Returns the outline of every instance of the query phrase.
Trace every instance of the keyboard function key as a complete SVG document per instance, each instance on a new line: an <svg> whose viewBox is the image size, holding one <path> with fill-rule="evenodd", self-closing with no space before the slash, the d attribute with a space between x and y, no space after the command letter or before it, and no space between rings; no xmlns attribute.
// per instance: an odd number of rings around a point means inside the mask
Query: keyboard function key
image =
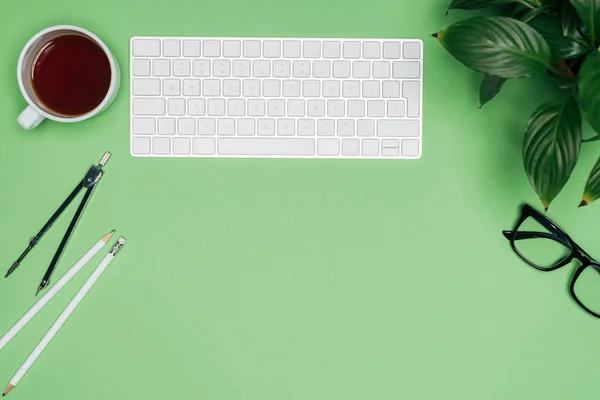
<svg viewBox="0 0 600 400"><path fill-rule="evenodd" d="M224 57L233 58L237 58L241 56L241 41L237 40L224 40L223 43L223 55Z"/></svg>
<svg viewBox="0 0 600 400"><path fill-rule="evenodd" d="M417 42L404 42L403 45L403 58L406 59L420 59L421 57L421 43Z"/></svg>
<svg viewBox="0 0 600 400"><path fill-rule="evenodd" d="M386 59L400 59L401 57L401 46L400 42L397 42L387 41L383 43L383 58Z"/></svg>
<svg viewBox="0 0 600 400"><path fill-rule="evenodd" d="M179 40L171 39L167 39L163 41L163 56L168 57L179 57L181 54L181 44Z"/></svg>
<svg viewBox="0 0 600 400"><path fill-rule="evenodd" d="M263 57L268 58L279 58L281 55L281 42L277 40L265 40L263 43Z"/></svg>
<svg viewBox="0 0 600 400"><path fill-rule="evenodd" d="M198 40L184 40L183 43L183 56L186 57L200 57L201 53L201 48L200 41Z"/></svg>
<svg viewBox="0 0 600 400"><path fill-rule="evenodd" d="M220 57L221 55L221 44L220 40L204 40L203 45L203 56L206 57Z"/></svg>
<svg viewBox="0 0 600 400"><path fill-rule="evenodd" d="M256 40L245 40L243 43L243 56L246 58L259 58L261 55L261 45L260 41Z"/></svg>
<svg viewBox="0 0 600 400"><path fill-rule="evenodd" d="M299 41L284 41L283 44L283 57L286 58L300 58L301 52L301 42Z"/></svg>
<svg viewBox="0 0 600 400"><path fill-rule="evenodd" d="M381 57L381 44L380 42L372 41L365 41L363 44L363 57L367 59L377 59Z"/></svg>
<svg viewBox="0 0 600 400"><path fill-rule="evenodd" d="M138 57L156 57L160 56L160 40L156 39L134 39L133 42L133 56Z"/></svg>
<svg viewBox="0 0 600 400"><path fill-rule="evenodd" d="M357 41L347 41L343 43L343 57L347 59L357 59L361 57L361 43Z"/></svg>
<svg viewBox="0 0 600 400"><path fill-rule="evenodd" d="M341 43L337 41L325 41L323 44L323 57L326 58L336 59L341 57Z"/></svg>
<svg viewBox="0 0 600 400"><path fill-rule="evenodd" d="M306 58L320 58L321 56L321 42L317 41L304 41L303 46L303 57Z"/></svg>

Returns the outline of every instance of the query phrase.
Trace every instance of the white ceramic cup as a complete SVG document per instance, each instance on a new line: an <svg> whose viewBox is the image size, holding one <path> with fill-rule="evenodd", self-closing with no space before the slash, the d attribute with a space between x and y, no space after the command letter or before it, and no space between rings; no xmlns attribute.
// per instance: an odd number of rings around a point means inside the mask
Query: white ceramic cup
<svg viewBox="0 0 600 400"><path fill-rule="evenodd" d="M62 25L47 28L33 36L24 47L19 58L17 69L17 76L20 89L29 106L18 116L18 121L23 128L28 129L34 128L47 118L59 122L73 123L89 119L106 109L112 102L117 94L120 82L120 71L116 58L102 40L90 31L76 26ZM55 37L66 34L77 34L86 36L98 44L104 51L109 61L111 70L111 79L109 88L103 101L94 109L82 115L76 116L65 116L51 110L42 103L37 97L31 83L31 69L33 65L34 58L43 45Z"/></svg>

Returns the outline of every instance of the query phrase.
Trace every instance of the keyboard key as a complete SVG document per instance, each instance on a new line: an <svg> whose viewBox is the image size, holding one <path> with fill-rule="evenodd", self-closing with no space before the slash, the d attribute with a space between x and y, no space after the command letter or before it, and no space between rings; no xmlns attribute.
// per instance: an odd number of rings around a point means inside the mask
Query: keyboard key
<svg viewBox="0 0 600 400"><path fill-rule="evenodd" d="M196 122L194 118L179 118L178 121L178 134L183 135L194 135L195 133L195 126Z"/></svg>
<svg viewBox="0 0 600 400"><path fill-rule="evenodd" d="M205 40L203 43L203 56L206 57L220 57L221 53L221 42L218 40Z"/></svg>
<svg viewBox="0 0 600 400"><path fill-rule="evenodd" d="M280 81L278 80L267 79L263 81L263 96L266 97L279 97L281 94Z"/></svg>
<svg viewBox="0 0 600 400"><path fill-rule="evenodd" d="M318 136L334 136L335 134L335 120L327 119L319 119L317 123L317 132Z"/></svg>
<svg viewBox="0 0 600 400"><path fill-rule="evenodd" d="M184 96L200 96L200 80L196 79L184 79L183 82L183 92Z"/></svg>
<svg viewBox="0 0 600 400"><path fill-rule="evenodd" d="M251 75L251 69L250 65L251 65L249 60L234 60L233 63L233 76L236 77L250 77Z"/></svg>
<svg viewBox="0 0 600 400"><path fill-rule="evenodd" d="M342 93L343 97L350 98L356 98L360 97L360 82L358 81L343 81L342 88Z"/></svg>
<svg viewBox="0 0 600 400"><path fill-rule="evenodd" d="M383 139L381 143L383 149L384 148L399 148L400 144L400 141L397 139Z"/></svg>
<svg viewBox="0 0 600 400"><path fill-rule="evenodd" d="M155 137L157 138L153 138L153 142L152 144L153 150L153 154L162 155L166 155L170 154L171 150L170 149L170 145L171 143L170 138L166 137Z"/></svg>
<svg viewBox="0 0 600 400"><path fill-rule="evenodd" d="M214 155L216 152L216 142L214 138L193 138L193 153L197 155Z"/></svg>
<svg viewBox="0 0 600 400"><path fill-rule="evenodd" d="M183 56L186 57L200 57L201 52L200 49L200 41L198 40L184 40L183 43Z"/></svg>
<svg viewBox="0 0 600 400"><path fill-rule="evenodd" d="M334 61L333 64L333 77L336 78L349 78L351 75L350 68L351 70L351 65L349 61Z"/></svg>
<svg viewBox="0 0 600 400"><path fill-rule="evenodd" d="M285 100L277 99L270 99L267 103L267 109L268 115L274 117L281 116L285 116ZM303 113L302 115L298 115L300 116L304 116ZM303 102L305 101L303 100L299 100Z"/></svg>
<svg viewBox="0 0 600 400"><path fill-rule="evenodd" d="M363 57L367 59L376 59L380 58L381 54L381 46L380 42L372 41L365 41L363 44Z"/></svg>
<svg viewBox="0 0 600 400"><path fill-rule="evenodd" d="M165 100L156 98L135 98L133 100L132 107L133 115L150 115L148 116L157 115L164 115L166 110L165 109Z"/></svg>
<svg viewBox="0 0 600 400"><path fill-rule="evenodd" d="M133 96L156 96L160 95L160 79L133 79Z"/></svg>
<svg viewBox="0 0 600 400"><path fill-rule="evenodd" d="M289 78L291 75L291 62L288 60L279 60L273 62L273 76L277 78Z"/></svg>
<svg viewBox="0 0 600 400"><path fill-rule="evenodd" d="M133 118L133 135L153 135L155 132L155 118Z"/></svg>
<svg viewBox="0 0 600 400"><path fill-rule="evenodd" d="M166 96L179 96L181 93L181 81L178 79L164 79L163 82L163 94Z"/></svg>
<svg viewBox="0 0 600 400"><path fill-rule="evenodd" d="M174 116L181 116L185 115L185 100L183 99L168 99L168 114Z"/></svg>
<svg viewBox="0 0 600 400"><path fill-rule="evenodd" d="M327 116L332 117L344 117L345 115L345 101L343 100L328 100L327 103Z"/></svg>
<svg viewBox="0 0 600 400"><path fill-rule="evenodd" d="M313 138L300 138L279 139L263 138L219 138L217 146L218 153L222 155L262 155L266 156L273 155L290 155L307 156L314 155L315 151L315 143Z"/></svg>
<svg viewBox="0 0 600 400"><path fill-rule="evenodd" d="M163 41L163 56L168 57L179 57L181 53L180 54L181 48L180 50L181 44L179 40L171 39L167 39Z"/></svg>
<svg viewBox="0 0 600 400"><path fill-rule="evenodd" d="M359 137L370 137L374 136L375 132L375 121L373 120L362 119L357 121L357 133Z"/></svg>
<svg viewBox="0 0 600 400"><path fill-rule="evenodd" d="M283 44L283 57L286 58L300 58L301 50L301 45L300 41L284 41Z"/></svg>
<svg viewBox="0 0 600 400"><path fill-rule="evenodd" d="M323 81L323 97L339 97L340 95L340 82L336 80L336 81L331 80L327 81Z"/></svg>
<svg viewBox="0 0 600 400"><path fill-rule="evenodd" d="M265 40L263 43L263 57L268 58L279 58L281 55L281 44L279 41L275 40Z"/></svg>
<svg viewBox="0 0 600 400"><path fill-rule="evenodd" d="M261 56L261 48L260 50L261 45L260 41L256 40L245 40L243 43L243 56L246 58L257 58Z"/></svg>
<svg viewBox="0 0 600 400"><path fill-rule="evenodd" d="M310 77L311 72L310 65L310 61L302 60L297 60L293 62L293 76L296 78L306 78Z"/></svg>
<svg viewBox="0 0 600 400"><path fill-rule="evenodd" d="M395 42L387 41L383 43L383 58L388 59L400 59L401 57L401 47L400 42Z"/></svg>
<svg viewBox="0 0 600 400"><path fill-rule="evenodd" d="M191 151L191 142L189 138L174 138L173 141L173 154L178 155L189 155Z"/></svg>
<svg viewBox="0 0 600 400"><path fill-rule="evenodd" d="M231 116L242 116L246 115L245 104L245 99L230 99L228 100L227 101L227 105L228 115Z"/></svg>
<svg viewBox="0 0 600 400"><path fill-rule="evenodd" d="M405 102L402 100L390 100L387 105L388 113L388 117L404 117L405 115Z"/></svg>
<svg viewBox="0 0 600 400"><path fill-rule="evenodd" d="M337 41L325 41L323 44L323 57L326 58L340 58L341 56L341 43Z"/></svg>
<svg viewBox="0 0 600 400"><path fill-rule="evenodd" d="M151 140L150 138L146 137L135 137L132 141L132 152L135 154L150 154Z"/></svg>
<svg viewBox="0 0 600 400"><path fill-rule="evenodd" d="M370 117L385 117L385 101L381 100L369 100L367 103L367 115Z"/></svg>
<svg viewBox="0 0 600 400"><path fill-rule="evenodd" d="M415 157L419 155L419 141L415 139L404 139L406 140L402 140L401 149L402 156Z"/></svg>
<svg viewBox="0 0 600 400"><path fill-rule="evenodd" d="M386 79L390 77L390 62L386 61L375 61L373 64L373 76L374 78L383 79L381 78Z"/></svg>
<svg viewBox="0 0 600 400"><path fill-rule="evenodd" d="M284 80L283 83L283 96L286 97L300 97L300 81L298 80Z"/></svg>
<svg viewBox="0 0 600 400"><path fill-rule="evenodd" d="M264 116L265 114L265 100L261 99L252 99L248 100L248 115L251 116Z"/></svg>
<svg viewBox="0 0 600 400"><path fill-rule="evenodd" d="M355 61L352 63L353 67L353 77L356 78L368 78L370 77L370 73L371 63L367 61Z"/></svg>
<svg viewBox="0 0 600 400"><path fill-rule="evenodd" d="M360 152L360 141L357 139L343 139L342 142L342 155L345 156L359 156Z"/></svg>
<svg viewBox="0 0 600 400"><path fill-rule="evenodd" d="M203 82L203 95L206 96L220 96L220 81L215 79L205 79Z"/></svg>
<svg viewBox="0 0 600 400"><path fill-rule="evenodd" d="M418 42L404 42L403 45L403 58L406 59L420 59L421 55L421 44Z"/></svg>
<svg viewBox="0 0 600 400"><path fill-rule="evenodd" d="M134 59L133 62L132 68L132 72L134 76L150 76L151 74L151 63L149 59Z"/></svg>
<svg viewBox="0 0 600 400"><path fill-rule="evenodd" d="M243 136L251 136L255 135L255 119L242 118L238 120L238 135Z"/></svg>
<svg viewBox="0 0 600 400"><path fill-rule="evenodd" d="M208 103L208 115L211 116L224 116L225 114L225 100L223 99L209 99L207 103Z"/></svg>
<svg viewBox="0 0 600 400"><path fill-rule="evenodd" d="M213 63L213 73L214 77L229 77L231 74L231 61L229 60L214 60Z"/></svg>
<svg viewBox="0 0 600 400"><path fill-rule="evenodd" d="M241 56L241 41L237 40L224 40L223 45L223 56L225 57L232 58L236 58Z"/></svg>
<svg viewBox="0 0 600 400"><path fill-rule="evenodd" d="M420 83L415 81L406 81L402 83L402 95L407 101L407 117L419 117L420 115L421 100L420 97Z"/></svg>
<svg viewBox="0 0 600 400"><path fill-rule="evenodd" d="M188 102L188 114L191 116L201 116L205 115L205 99L201 98L202 99L189 99Z"/></svg>
<svg viewBox="0 0 600 400"><path fill-rule="evenodd" d="M378 81L363 81L362 89L362 93L363 97L368 98L376 98L380 96L380 82Z"/></svg>
<svg viewBox="0 0 600 400"><path fill-rule="evenodd" d="M340 139L317 139L317 154L323 156L340 156Z"/></svg>
<svg viewBox="0 0 600 400"><path fill-rule="evenodd" d="M378 156L379 154L379 144L380 146L379 140L375 139L364 139L366 140L362 140L362 155L365 156Z"/></svg>
<svg viewBox="0 0 600 400"><path fill-rule="evenodd" d="M230 135L230 136L235 134L235 119L229 118L222 118L217 120L217 134L220 135Z"/></svg>
<svg viewBox="0 0 600 400"><path fill-rule="evenodd" d="M253 76L256 77L269 77L271 76L270 65L270 61L266 60L256 60L254 61L253 62Z"/></svg>
<svg viewBox="0 0 600 400"><path fill-rule="evenodd" d="M400 96L400 82L396 81L384 81L382 85L383 90L382 88L383 96L385 98L399 98Z"/></svg>
<svg viewBox="0 0 600 400"><path fill-rule="evenodd" d="M227 97L239 97L241 94L241 81L236 79L227 79L223 80L223 95Z"/></svg>
<svg viewBox="0 0 600 400"><path fill-rule="evenodd" d="M298 136L314 136L315 134L315 121L311 119L298 119L298 124L297 128Z"/></svg>
<svg viewBox="0 0 600 400"><path fill-rule="evenodd" d="M412 61L394 61L393 64L393 69L392 74L393 78L402 79L418 79L420 76L420 63Z"/></svg>
<svg viewBox="0 0 600 400"><path fill-rule="evenodd" d="M160 56L160 41L153 39L134 39L133 42L133 55L137 57L156 57Z"/></svg>
<svg viewBox="0 0 600 400"><path fill-rule="evenodd" d="M259 97L260 95L260 81L258 80L251 79L247 79L243 81L242 86L242 90L243 96L248 97Z"/></svg>
<svg viewBox="0 0 600 400"><path fill-rule="evenodd" d="M382 156L398 156L399 154L399 148L382 148Z"/></svg>
<svg viewBox="0 0 600 400"><path fill-rule="evenodd" d="M216 123L215 119L211 118L199 118L198 121L198 134L201 135L214 135L216 130Z"/></svg>
<svg viewBox="0 0 600 400"><path fill-rule="evenodd" d="M331 62L327 60L318 60L313 62L313 77L318 78L329 78L331 74Z"/></svg>
<svg viewBox="0 0 600 400"><path fill-rule="evenodd" d="M194 60L193 63L193 76L198 77L209 77L211 69L210 62L209 60Z"/></svg>
<svg viewBox="0 0 600 400"><path fill-rule="evenodd" d="M303 96L306 97L319 97L320 95L320 82L315 80L306 80L302 82L303 92Z"/></svg>
<svg viewBox="0 0 600 400"><path fill-rule="evenodd" d="M305 115L305 100L301 99L290 99L292 100L288 100L288 102L287 115L293 117L304 117ZM270 113L269 111L269 115L275 115Z"/></svg>
<svg viewBox="0 0 600 400"><path fill-rule="evenodd" d="M305 41L303 44L303 57L306 58L320 58L321 54L321 43L317 41Z"/></svg>
<svg viewBox="0 0 600 400"><path fill-rule="evenodd" d="M155 59L154 61L153 59L153 75L156 76L170 76L171 72L170 71L170 60L159 59Z"/></svg>
<svg viewBox="0 0 600 400"><path fill-rule="evenodd" d="M347 103L347 115L350 117L364 117L365 115L365 101L363 100L349 100Z"/></svg>
<svg viewBox="0 0 600 400"><path fill-rule="evenodd" d="M360 58L361 54L361 43L357 41L347 41L343 43L343 57L349 59L355 59Z"/></svg>
<svg viewBox="0 0 600 400"><path fill-rule="evenodd" d="M314 100L308 100L307 111L309 117L324 117L325 115L325 100L316 100L312 99Z"/></svg>
<svg viewBox="0 0 600 400"><path fill-rule="evenodd" d="M258 119L257 128L258 126L258 135L261 136L274 136L275 134L275 120L273 119Z"/></svg>
<svg viewBox="0 0 600 400"><path fill-rule="evenodd" d="M419 120L397 120L387 119L385 120L379 120L377 123L377 135L380 137L415 137L419 136Z"/></svg>
<svg viewBox="0 0 600 400"><path fill-rule="evenodd" d="M354 136L355 134L355 120L341 119L337 121L338 125L338 131L337 129L338 136Z"/></svg>
<svg viewBox="0 0 600 400"><path fill-rule="evenodd" d="M175 135L175 132L176 122L175 118L159 118L158 121L158 134L161 135Z"/></svg>
<svg viewBox="0 0 600 400"><path fill-rule="evenodd" d="M294 136L295 134L295 120L291 119L278 119L277 122L277 132L278 136Z"/></svg>

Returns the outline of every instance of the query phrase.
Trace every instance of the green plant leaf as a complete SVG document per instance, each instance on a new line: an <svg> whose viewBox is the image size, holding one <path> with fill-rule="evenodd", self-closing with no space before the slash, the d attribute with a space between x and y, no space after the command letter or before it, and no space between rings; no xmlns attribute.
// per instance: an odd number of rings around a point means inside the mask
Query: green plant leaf
<svg viewBox="0 0 600 400"><path fill-rule="evenodd" d="M600 140L600 134L591 138L585 139L583 139L582 143L588 143L598 141Z"/></svg>
<svg viewBox="0 0 600 400"><path fill-rule="evenodd" d="M582 109L587 119L595 130L600 134L600 53L594 50L585 60L579 72L579 92Z"/></svg>
<svg viewBox="0 0 600 400"><path fill-rule="evenodd" d="M566 60L576 58L584 54L589 51L589 46L583 39L564 36L561 27L561 21L559 15L542 15L528 22L529 24L539 32L545 39L552 52L552 61Z"/></svg>
<svg viewBox="0 0 600 400"><path fill-rule="evenodd" d="M458 60L471 69L490 75L507 78L515 78L546 75L547 69L551 68L551 53L547 43L540 33L525 23L511 18L503 17L476 17L461 21L434 35L446 49Z"/></svg>
<svg viewBox="0 0 600 400"><path fill-rule="evenodd" d="M570 0L584 24L589 28L591 38L589 43L593 46L596 40L600 38L600 0Z"/></svg>
<svg viewBox="0 0 600 400"><path fill-rule="evenodd" d="M564 102L544 105L537 109L528 122L524 138L523 155L525 169L532 186L540 198L546 210L568 180L577 161L581 145L582 137L581 127L582 123L581 114L578 103L573 96L569 96Z"/></svg>
<svg viewBox="0 0 600 400"><path fill-rule="evenodd" d="M500 91L507 79L488 75L484 75L480 88L480 92L479 96L480 102L480 107L483 107L487 103L493 99Z"/></svg>
<svg viewBox="0 0 600 400"><path fill-rule="evenodd" d="M585 186L580 207L589 205L600 197L600 157L589 174L588 179Z"/></svg>
<svg viewBox="0 0 600 400"><path fill-rule="evenodd" d="M540 6L528 11L522 15L519 19L524 22L526 23L541 15L549 12L549 11L553 9L554 8L550 5L547 4Z"/></svg>
<svg viewBox="0 0 600 400"><path fill-rule="evenodd" d="M577 14L577 12L571 2L567 0L563 0L561 3L561 8L560 12L561 18L561 25L562 31L564 36L573 37L581 37L580 33L579 28L582 22Z"/></svg>
<svg viewBox="0 0 600 400"><path fill-rule="evenodd" d="M512 3L521 3L517 0L453 0L450 5L448 10L457 9L468 10L472 10L491 6L502 5Z"/></svg>

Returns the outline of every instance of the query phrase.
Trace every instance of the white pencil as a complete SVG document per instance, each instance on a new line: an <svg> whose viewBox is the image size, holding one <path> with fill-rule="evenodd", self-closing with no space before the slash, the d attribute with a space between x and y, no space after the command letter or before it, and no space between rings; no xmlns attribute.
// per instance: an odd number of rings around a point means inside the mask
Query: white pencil
<svg viewBox="0 0 600 400"><path fill-rule="evenodd" d="M110 264L126 241L124 237L120 237L115 245L88 279L81 288L33 351L9 382L4 391L3 396L10 392L18 383L35 362L40 355L54 337L95 283Z"/></svg>
<svg viewBox="0 0 600 400"><path fill-rule="evenodd" d="M85 255L62 276L57 283L50 288L31 308L21 319L17 321L13 327L0 339L0 350L4 348L37 313L64 287L107 243L114 233L114 230L101 238Z"/></svg>

